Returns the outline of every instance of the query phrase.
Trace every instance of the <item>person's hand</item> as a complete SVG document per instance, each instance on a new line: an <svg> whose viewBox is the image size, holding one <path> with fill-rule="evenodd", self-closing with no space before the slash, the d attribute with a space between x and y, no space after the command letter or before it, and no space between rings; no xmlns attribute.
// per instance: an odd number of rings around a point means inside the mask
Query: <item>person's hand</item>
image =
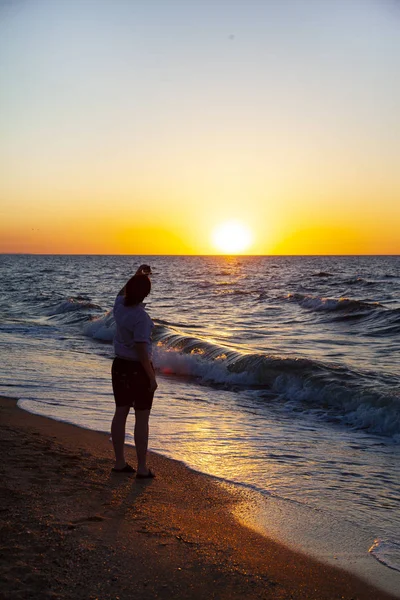
<svg viewBox="0 0 400 600"><path fill-rule="evenodd" d="M157 382L155 378L151 378L150 380L150 384L149 389L151 393L154 393L156 390L158 386Z"/></svg>
<svg viewBox="0 0 400 600"><path fill-rule="evenodd" d="M136 275L151 275L152 273L150 265L142 264L137 270L135 274Z"/></svg>

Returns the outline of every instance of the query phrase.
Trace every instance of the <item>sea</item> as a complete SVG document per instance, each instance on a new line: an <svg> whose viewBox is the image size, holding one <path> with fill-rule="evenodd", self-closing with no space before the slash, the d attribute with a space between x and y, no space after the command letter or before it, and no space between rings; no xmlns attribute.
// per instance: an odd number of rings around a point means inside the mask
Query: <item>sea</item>
<svg viewBox="0 0 400 600"><path fill-rule="evenodd" d="M19 399L19 406L26 411L108 433L114 409L110 375L115 327L112 312L115 296L141 263L150 264L153 274L147 309L155 324L153 336L154 358L159 384L150 421L150 448L217 479L223 485L240 487L248 501L237 508L237 518L260 532L329 563L348 569L381 587L400 594L400 256L168 256L0 255L0 308L1 394ZM133 444L133 415L128 423L127 442Z"/></svg>

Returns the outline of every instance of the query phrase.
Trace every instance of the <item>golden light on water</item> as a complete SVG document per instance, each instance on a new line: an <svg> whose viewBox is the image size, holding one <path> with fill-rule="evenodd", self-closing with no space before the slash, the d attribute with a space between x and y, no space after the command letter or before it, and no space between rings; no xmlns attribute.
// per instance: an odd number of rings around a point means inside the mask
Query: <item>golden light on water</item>
<svg viewBox="0 0 400 600"><path fill-rule="evenodd" d="M224 254L239 254L245 251L250 247L253 240L253 236L251 231L246 225L239 221L229 221L221 224L215 229L212 236L213 244L217 250Z"/></svg>

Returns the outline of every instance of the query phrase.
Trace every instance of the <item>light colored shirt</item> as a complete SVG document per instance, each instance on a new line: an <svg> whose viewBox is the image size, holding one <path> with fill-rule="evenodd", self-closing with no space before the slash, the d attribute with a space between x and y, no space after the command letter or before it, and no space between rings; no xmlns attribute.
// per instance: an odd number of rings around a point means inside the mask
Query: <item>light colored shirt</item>
<svg viewBox="0 0 400 600"><path fill-rule="evenodd" d="M154 325L149 315L145 310L145 304L141 303L133 306L125 306L124 302L125 298L121 295L116 298L113 311L116 328L116 333L114 337L114 348L116 356L129 360L140 360L135 345L136 342L146 343L149 359L152 355L152 346L151 339L152 329Z"/></svg>

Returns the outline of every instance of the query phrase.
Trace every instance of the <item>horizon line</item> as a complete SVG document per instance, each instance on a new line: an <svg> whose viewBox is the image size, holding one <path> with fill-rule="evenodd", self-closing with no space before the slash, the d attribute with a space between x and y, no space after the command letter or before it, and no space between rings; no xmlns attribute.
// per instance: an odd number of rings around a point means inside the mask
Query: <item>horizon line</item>
<svg viewBox="0 0 400 600"><path fill-rule="evenodd" d="M392 254L393 253L379 254L360 253L348 254L264 254L182 254L168 254L170 253L163 254L141 253L134 254L118 253L60 253L22 252L0 252L0 256L124 256L146 256L163 257L167 256L182 257L239 257L243 258L278 257L344 257L367 256L373 257L386 256L399 257L400 253Z"/></svg>

